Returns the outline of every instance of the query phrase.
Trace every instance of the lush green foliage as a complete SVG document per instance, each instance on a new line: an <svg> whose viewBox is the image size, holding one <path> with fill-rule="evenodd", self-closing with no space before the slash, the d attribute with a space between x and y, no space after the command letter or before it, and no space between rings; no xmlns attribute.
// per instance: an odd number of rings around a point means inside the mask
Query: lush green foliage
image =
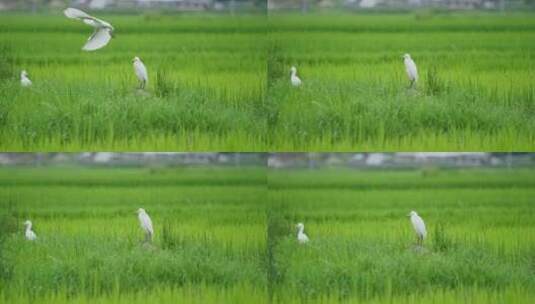
<svg viewBox="0 0 535 304"><path fill-rule="evenodd" d="M0 302L14 303L39 301L61 303L73 300L83 303L91 302L118 303L165 301L169 299L191 303L256 302L266 298L265 253L265 170L261 168L223 169L138 169L20 168L0 170ZM139 227L136 211L139 207L145 208L152 218L155 230L155 240L152 246L143 243L143 233ZM32 220L39 239L33 243L24 240L22 222L27 219Z"/></svg>
<svg viewBox="0 0 535 304"><path fill-rule="evenodd" d="M468 302L479 303L500 302L530 303L535 285L535 220L534 216L535 174L534 170L436 170L432 175L424 171L357 171L333 170L319 170L275 171L269 173L270 197L273 205L268 222L271 234L267 242L273 253L271 257L272 292L280 302L314 302L335 303L341 300L351 302L368 301L380 303L449 303ZM423 248L417 246L413 229L406 215L415 209L424 219L429 233ZM304 246L298 245L295 239L295 226L296 222L305 222L305 231L312 241Z"/></svg>
<svg viewBox="0 0 535 304"><path fill-rule="evenodd" d="M91 29L79 22L75 22L59 14L50 16L27 15L2 15L0 21L0 148L4 150L64 151L69 150L127 150L131 151L174 150L262 150L265 146L266 125L262 110L266 82L265 31L266 24L263 16L230 17L213 15L191 16L162 16L156 15L134 16L103 15L103 19L110 21L116 28L115 37L108 46L95 52L82 52L81 48L91 33ZM131 61L134 56L139 56L147 66L149 77L148 92L139 91ZM27 70L34 84L30 89L19 88L18 77L21 69Z"/></svg>
<svg viewBox="0 0 535 304"><path fill-rule="evenodd" d="M116 36L107 48L88 54L79 50L91 30L84 25L58 15L1 15L0 32L0 148L4 150L215 150L276 150L280 151L297 150L529 150L534 148L535 136L534 114L535 22L532 14L414 14L368 14L335 14L252 16L231 17L219 15L103 15L117 27ZM149 92L138 92L130 60L135 55L140 56L149 68ZM401 58L404 52L411 53L419 68L420 80L416 89L409 89ZM292 64L297 66L304 85L298 89L289 86L289 69ZM35 85L25 91L18 86L18 72L27 69Z"/></svg>
<svg viewBox="0 0 535 304"><path fill-rule="evenodd" d="M412 303L500 302L529 303L535 286L535 223L532 198L535 193L535 172L527 169L497 170L461 170L359 171L343 169L299 170L267 170L259 168L114 168L49 167L45 168L3 168L0 173L0 301L23 303L49 302L60 303L129 303L181 301L191 303L263 303L339 302ZM156 233L153 247L143 244L143 234L138 226L135 209L145 207L153 219ZM424 218L429 233L422 249L414 245L415 238L406 214L415 209ZM296 244L294 224L302 221L311 240L305 247ZM33 220L38 240L30 243L24 240L22 222L27 219Z"/></svg>
<svg viewBox="0 0 535 304"><path fill-rule="evenodd" d="M272 146L280 150L359 150L399 151L404 150L430 151L459 150L530 150L534 148L535 86L533 82L535 67L535 19L532 14L499 15L485 14L464 14L423 15L417 14L364 15L332 14L307 16L291 15L274 15L269 18L269 40L270 44L268 78L268 127ZM409 89L401 55L409 52L419 68L420 79L415 89ZM304 85L297 90L289 85L289 70L292 65L297 66Z"/></svg>

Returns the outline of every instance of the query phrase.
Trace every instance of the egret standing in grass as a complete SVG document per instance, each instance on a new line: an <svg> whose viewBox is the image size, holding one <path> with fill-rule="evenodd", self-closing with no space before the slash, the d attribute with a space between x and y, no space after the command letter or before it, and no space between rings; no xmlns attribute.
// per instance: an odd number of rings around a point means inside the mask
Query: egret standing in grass
<svg viewBox="0 0 535 304"><path fill-rule="evenodd" d="M144 89L146 85L148 82L148 75L147 70L145 66L139 57L135 56L133 60L133 64L135 72L136 75L140 82L140 89Z"/></svg>
<svg viewBox="0 0 535 304"><path fill-rule="evenodd" d="M298 230L297 237L298 243L300 244L304 244L308 242L309 240L308 236L304 233L304 224L302 223L298 223L296 226Z"/></svg>
<svg viewBox="0 0 535 304"><path fill-rule="evenodd" d="M408 78L409 78L410 82L410 88L412 88L417 81L418 79L418 74L416 65L409 54L405 54L403 57L404 59L404 63Z"/></svg>
<svg viewBox="0 0 535 304"><path fill-rule="evenodd" d="M300 86L302 83L301 79L297 76L297 70L295 66L292 66L291 69L291 76L290 81L291 79L291 84L296 87Z"/></svg>
<svg viewBox="0 0 535 304"><path fill-rule="evenodd" d="M153 229L152 222L149 216L143 208L139 208L137 212L138 213L138 217L140 224L141 227L144 231L146 235L145 241L147 242L151 242L153 237Z"/></svg>
<svg viewBox="0 0 535 304"><path fill-rule="evenodd" d="M29 79L28 74L26 71L27 70L22 70L21 73L20 78L20 82L22 87L28 87L32 85L32 81Z"/></svg>
<svg viewBox="0 0 535 304"><path fill-rule="evenodd" d="M32 229L32 225L31 221L27 220L24 222L25 228L25 238L30 241L32 241L36 240L37 236L36 235Z"/></svg>
<svg viewBox="0 0 535 304"><path fill-rule="evenodd" d="M89 38L86 43L81 50L92 51L97 50L107 45L110 40L111 40L114 29L112 25L105 21L101 20L89 15L81 10L73 8L68 8L64 10L65 16L71 19L75 19L83 21L86 24L91 26L95 29L93 33Z"/></svg>
<svg viewBox="0 0 535 304"><path fill-rule="evenodd" d="M409 216L414 229L417 235L419 245L422 245L424 240L426 236L426 228L423 220L415 211L411 211L408 216Z"/></svg>

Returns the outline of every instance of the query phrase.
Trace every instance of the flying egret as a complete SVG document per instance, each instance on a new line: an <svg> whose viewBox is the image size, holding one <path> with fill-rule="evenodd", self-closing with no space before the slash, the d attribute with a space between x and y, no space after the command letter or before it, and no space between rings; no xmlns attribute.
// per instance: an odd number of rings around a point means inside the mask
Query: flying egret
<svg viewBox="0 0 535 304"><path fill-rule="evenodd" d="M135 73L140 82L140 89L144 89L148 82L148 75L147 70L145 66L139 57L135 56L133 60L133 68L134 66Z"/></svg>
<svg viewBox="0 0 535 304"><path fill-rule="evenodd" d="M414 229L417 235L418 240L418 244L421 245L427 234L425 225L423 220L415 211L411 211L408 216L409 216Z"/></svg>
<svg viewBox="0 0 535 304"><path fill-rule="evenodd" d="M92 35L91 35L82 49L86 51L93 51L101 48L107 45L111 38L114 30L113 26L109 23L89 15L81 10L73 8L68 8L64 10L65 17L72 19L82 20L86 24L91 26L95 29Z"/></svg>
<svg viewBox="0 0 535 304"><path fill-rule="evenodd" d="M404 61L404 64L406 69L407 75L410 81L410 87L412 88L415 83L416 83L418 79L418 75L417 68L415 63L412 59L409 54L405 54L403 57Z"/></svg>
<svg viewBox="0 0 535 304"><path fill-rule="evenodd" d="M137 212L138 214L138 218L142 229L145 231L146 235L145 241L147 242L151 242L152 241L153 233L153 229L152 222L149 216L143 208L139 208Z"/></svg>
<svg viewBox="0 0 535 304"><path fill-rule="evenodd" d="M295 66L292 66L291 69L291 76L290 81L291 79L291 84L296 87L300 86L302 83L301 79L297 76L297 70Z"/></svg>
<svg viewBox="0 0 535 304"><path fill-rule="evenodd" d="M309 240L308 236L304 233L304 224L302 223L298 223L296 226L297 230L298 228L297 239L299 243L300 244L304 244L308 242Z"/></svg>
<svg viewBox="0 0 535 304"><path fill-rule="evenodd" d="M30 241L32 241L36 240L37 237L35 233L31 230L32 226L32 225L31 221L27 220L24 222L25 228L25 238Z"/></svg>
<svg viewBox="0 0 535 304"><path fill-rule="evenodd" d="M32 85L32 81L29 79L28 74L26 71L27 70L22 70L20 76L20 82L22 87L27 87Z"/></svg>

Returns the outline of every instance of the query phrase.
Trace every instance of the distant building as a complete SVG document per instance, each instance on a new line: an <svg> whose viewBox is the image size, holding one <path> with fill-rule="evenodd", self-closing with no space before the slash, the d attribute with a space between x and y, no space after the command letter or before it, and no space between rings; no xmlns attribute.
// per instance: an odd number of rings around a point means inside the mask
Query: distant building
<svg viewBox="0 0 535 304"><path fill-rule="evenodd" d="M392 9L415 8L424 7L435 7L440 8L461 10L470 9L497 9L502 8L507 5L521 4L526 5L527 2L523 3L523 0L340 0L336 2L340 6L351 9L379 9L383 8ZM336 6L335 2L329 0L268 0L268 9L273 10L296 9L311 6L316 6L321 8L326 7L331 7Z"/></svg>

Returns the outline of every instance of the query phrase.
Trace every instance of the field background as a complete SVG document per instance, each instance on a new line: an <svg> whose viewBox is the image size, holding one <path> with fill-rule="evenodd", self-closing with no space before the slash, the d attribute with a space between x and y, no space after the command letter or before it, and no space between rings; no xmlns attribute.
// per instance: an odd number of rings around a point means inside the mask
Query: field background
<svg viewBox="0 0 535 304"><path fill-rule="evenodd" d="M252 167L236 169L216 167L210 168L95 168L63 167L26 168L0 168L0 302L11 303L169 303L173 302L196 303L259 303L266 300L265 249L265 169ZM141 207L145 208L152 219L155 231L154 248L142 245L144 236L139 226L136 210ZM23 239L23 221L32 219L38 240L30 243Z"/></svg>
<svg viewBox="0 0 535 304"><path fill-rule="evenodd" d="M43 159L41 165L31 166L35 161L20 155L19 161L31 161L25 165L0 168L0 303L145 303L149 302L226 303L336 303L340 302L401 303L530 303L535 285L535 219L534 215L535 173L530 167L453 169L427 166L417 169L349 169L345 168L289 169L269 169L259 166L231 167L227 166L167 167L154 163L145 167L89 165L51 165ZM423 249L414 246L416 239L407 215L410 210L416 210L425 220L428 232ZM135 210L144 207L153 220L155 231L154 246L143 244L144 235L139 226ZM303 247L296 243L296 222L303 222L311 241ZM31 219L39 240L30 243L24 239L23 221Z"/></svg>
<svg viewBox="0 0 535 304"><path fill-rule="evenodd" d="M268 82L269 110L268 117L270 145L280 151L309 151L313 150L350 151L449 151L534 150L535 77L535 19L533 13L442 13L426 10L409 13L374 14L320 13L308 15L272 13L269 18L269 51ZM403 53L410 53L418 66L420 79L415 90L409 90L402 58ZM296 90L289 85L290 68L296 66L304 85Z"/></svg>
<svg viewBox="0 0 535 304"><path fill-rule="evenodd" d="M418 11L410 13L315 13L304 15L292 13L228 16L212 14L165 15L150 13L135 16L98 14L116 27L116 36L107 47L91 54L80 50L92 29L60 15L1 14L0 26L0 149L7 151L97 151L101 150L138 151L402 151L526 151L535 149L534 119L535 22L534 13L439 13L431 11ZM131 60L137 54L147 65L150 79L148 92L138 92ZM401 56L409 52L419 67L420 81L415 89L409 89ZM305 84L297 90L289 85L289 67L295 64ZM18 78L21 69L26 69L35 85L29 90L20 89Z"/></svg>
<svg viewBox="0 0 535 304"><path fill-rule="evenodd" d="M272 205L268 225L268 245L270 261L271 294L276 303L337 303L341 301L355 303L364 301L372 303L530 303L535 285L535 219L534 215L535 171L526 169L482 169L444 170L428 168L424 170L370 170L324 169L313 170L297 169L270 170L268 177L270 198ZM426 223L428 234L422 251L415 247L416 237L407 215L412 210L416 210ZM297 245L295 224L302 221L310 241L306 246Z"/></svg>
<svg viewBox="0 0 535 304"><path fill-rule="evenodd" d="M7 151L116 151L190 151L264 150L265 146L266 123L263 112L266 78L265 15L256 15L231 17L215 15L164 15L153 13L138 15L119 15L97 14L101 18L112 23L116 30L114 39L103 49L93 52L82 52L81 48L92 32L91 28L80 22L68 19L59 13L50 15L0 14L0 149ZM139 56L147 67L149 76L148 92L139 92L132 65L133 56ZM19 75L21 69L27 70L34 84L28 91L19 87Z"/></svg>

